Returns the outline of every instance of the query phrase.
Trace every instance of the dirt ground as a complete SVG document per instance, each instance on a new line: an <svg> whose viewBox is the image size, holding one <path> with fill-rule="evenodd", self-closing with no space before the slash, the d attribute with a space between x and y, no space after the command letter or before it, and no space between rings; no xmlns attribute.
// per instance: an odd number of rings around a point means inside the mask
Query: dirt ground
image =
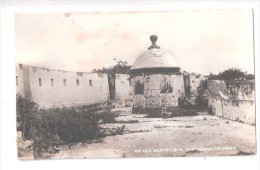
<svg viewBox="0 0 260 170"><path fill-rule="evenodd" d="M108 136L102 139L89 144L85 143L81 143L75 144L70 147L68 145L62 146L60 152L54 155L48 157L52 159L69 158L112 158L135 157L167 157L208 156L248 155L257 153L256 152L255 126L225 119L202 112L197 116L168 118L167 119L159 118L146 118L145 115L131 114L131 108L116 109L120 111L120 115L116 120L122 123L104 124L101 127L108 128L113 128L125 126L124 131L122 135ZM129 121L133 123L125 123Z"/></svg>

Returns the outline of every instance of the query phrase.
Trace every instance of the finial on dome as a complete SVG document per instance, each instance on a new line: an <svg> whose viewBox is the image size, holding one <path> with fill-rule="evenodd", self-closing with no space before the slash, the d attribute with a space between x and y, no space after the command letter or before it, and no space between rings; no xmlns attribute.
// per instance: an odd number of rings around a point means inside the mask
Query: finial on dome
<svg viewBox="0 0 260 170"><path fill-rule="evenodd" d="M153 49L160 49L160 47L156 45L156 42L158 38L157 35L151 35L150 38L151 42L152 40L152 44L148 49L148 50Z"/></svg>

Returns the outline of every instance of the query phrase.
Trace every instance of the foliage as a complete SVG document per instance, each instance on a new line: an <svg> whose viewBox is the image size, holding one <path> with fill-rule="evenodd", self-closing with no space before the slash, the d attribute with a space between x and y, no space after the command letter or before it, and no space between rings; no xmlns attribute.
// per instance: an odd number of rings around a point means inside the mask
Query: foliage
<svg viewBox="0 0 260 170"><path fill-rule="evenodd" d="M110 136L121 135L124 133L125 125L122 126L121 126L110 128L105 128L101 129L103 130L103 134L106 136Z"/></svg>
<svg viewBox="0 0 260 170"><path fill-rule="evenodd" d="M119 120L115 121L115 123L139 123L139 121L137 120Z"/></svg>
<svg viewBox="0 0 260 170"><path fill-rule="evenodd" d="M119 115L115 113L110 111L105 111L107 112L103 112L98 114L99 120L103 123L113 123L117 120L114 119Z"/></svg>
<svg viewBox="0 0 260 170"><path fill-rule="evenodd" d="M104 136L98 123L100 120L104 122L114 122L116 115L108 111L102 113L98 113L97 109L81 107L77 107L63 108L56 107L48 109L40 109L37 104L29 101L17 96L17 109L18 121L22 123L21 127L26 127L21 129L23 130L24 138L27 139L33 140L34 145L33 148L35 158L41 157L41 153L48 152L49 149L61 144L65 144L77 142L81 142L87 140L97 139Z"/></svg>
<svg viewBox="0 0 260 170"><path fill-rule="evenodd" d="M110 99L113 100L115 99L115 74L128 74L131 67L128 63L127 61L123 61L119 60L120 61L117 61L115 65L110 67L104 67L100 69L95 69L91 71L94 73L104 73L108 74L109 89L110 93ZM115 61L117 60L115 59L114 59Z"/></svg>
<svg viewBox="0 0 260 170"><path fill-rule="evenodd" d="M164 117L164 116L162 112L162 108L160 107L153 107L149 108L146 108L144 112L145 113L148 115L145 117L152 118Z"/></svg>
<svg viewBox="0 0 260 170"><path fill-rule="evenodd" d="M206 80L202 80L200 83L200 84L197 89L197 94L198 94L195 99L195 106L197 111L203 111L207 110L208 106L207 98L205 96L207 95L206 90L208 88L207 86L207 82Z"/></svg>
<svg viewBox="0 0 260 170"><path fill-rule="evenodd" d="M95 69L91 72L96 73L105 73L113 75L118 74L128 74L131 67L128 63L129 62L125 61L120 60L113 66L105 68L107 67L104 67L100 69ZM115 58L114 60L116 60Z"/></svg>
<svg viewBox="0 0 260 170"><path fill-rule="evenodd" d="M178 106L181 108L193 108L194 106L193 102L194 104L194 102L190 96L182 96L184 97L179 97L178 100Z"/></svg>
<svg viewBox="0 0 260 170"><path fill-rule="evenodd" d="M186 108L172 107L173 108L169 108L168 111L168 112L172 113L168 116L171 117L186 116L193 116L197 115L197 113L195 109L191 108Z"/></svg>
<svg viewBox="0 0 260 170"><path fill-rule="evenodd" d="M209 79L214 80L231 80L237 78L244 78L249 80L254 79L254 75L250 74L246 74L248 73L242 71L241 69L235 68L231 68L226 70L222 72L221 72L218 74L212 74L212 72L209 76Z"/></svg>
<svg viewBox="0 0 260 170"><path fill-rule="evenodd" d="M21 96L16 96L16 105L17 121L18 125L17 129L22 131L23 138L28 140L31 139L32 139L31 133L33 129L33 127L34 121L38 112L38 105L35 103L28 100L23 99Z"/></svg>
<svg viewBox="0 0 260 170"><path fill-rule="evenodd" d="M208 106L207 100L206 99L201 97L202 96L197 96L195 100L195 107L197 111L203 111L207 110Z"/></svg>

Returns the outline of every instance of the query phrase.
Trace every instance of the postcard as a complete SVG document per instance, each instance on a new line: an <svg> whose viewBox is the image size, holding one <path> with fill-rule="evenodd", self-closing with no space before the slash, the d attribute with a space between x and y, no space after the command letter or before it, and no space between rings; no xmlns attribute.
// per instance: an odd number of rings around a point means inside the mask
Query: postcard
<svg viewBox="0 0 260 170"><path fill-rule="evenodd" d="M256 155L256 130L254 52L253 15L253 9L217 9L207 10L194 10L118 12L54 13L16 14L15 19L16 75L16 101L17 155L20 160L80 158L126 158L157 157L200 157L221 156Z"/></svg>

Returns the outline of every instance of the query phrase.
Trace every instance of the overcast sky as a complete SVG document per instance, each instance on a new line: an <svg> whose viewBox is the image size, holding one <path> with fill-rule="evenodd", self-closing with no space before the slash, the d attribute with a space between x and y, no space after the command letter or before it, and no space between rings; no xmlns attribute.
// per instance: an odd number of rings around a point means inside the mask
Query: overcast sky
<svg viewBox="0 0 260 170"><path fill-rule="evenodd" d="M131 65L137 57L147 50L151 43L148 36L155 33L158 37L157 45L174 57L183 70L204 74L217 73L231 67L240 68L250 73L254 73L253 42L253 19L251 10L197 10L195 11L153 12L105 13L84 13L50 14L22 14L16 15L15 26L16 24L16 61L20 63L33 65L37 66L70 71L84 71L89 72L96 68L107 67L115 64L114 58L127 61Z"/></svg>

